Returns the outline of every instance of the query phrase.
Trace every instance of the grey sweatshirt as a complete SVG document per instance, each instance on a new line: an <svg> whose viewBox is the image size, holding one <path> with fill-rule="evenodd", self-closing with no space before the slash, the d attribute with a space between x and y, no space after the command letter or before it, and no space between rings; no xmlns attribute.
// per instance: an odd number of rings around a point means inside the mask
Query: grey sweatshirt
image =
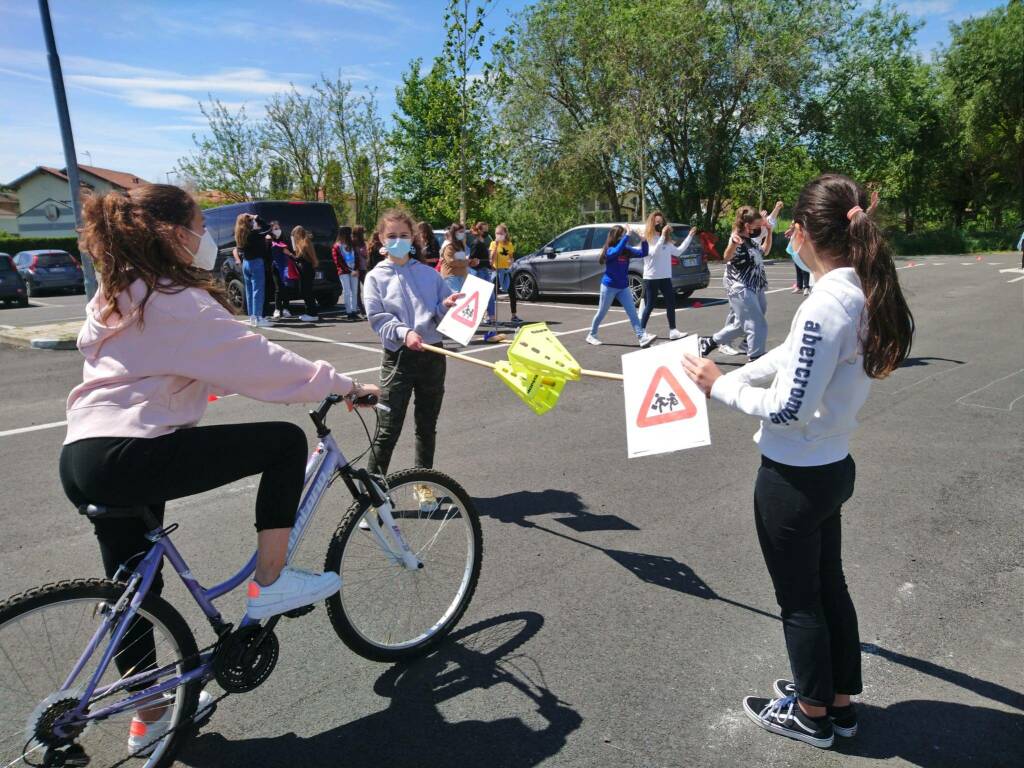
<svg viewBox="0 0 1024 768"><path fill-rule="evenodd" d="M404 345L406 336L410 330L416 331L427 344L438 344L443 338L437 330L437 324L447 311L442 302L453 292L436 270L412 258L401 266L386 258L367 274L364 286L364 303L371 326L380 336L385 349L395 352Z"/></svg>
<svg viewBox="0 0 1024 768"><path fill-rule="evenodd" d="M716 380L711 391L711 398L761 419L761 427L754 438L765 456L781 463L796 466L817 466L841 460L848 454L850 437L857 425L857 414L869 394L870 380L864 370L861 343L865 299L858 276L851 267L830 270L817 282L809 298L802 303L793 319L789 335L783 343L757 360Z"/></svg>

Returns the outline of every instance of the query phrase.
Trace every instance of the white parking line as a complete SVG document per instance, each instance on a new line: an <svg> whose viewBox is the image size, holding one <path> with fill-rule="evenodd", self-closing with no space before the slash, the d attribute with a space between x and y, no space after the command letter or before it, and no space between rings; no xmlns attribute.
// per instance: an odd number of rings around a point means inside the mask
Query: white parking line
<svg viewBox="0 0 1024 768"><path fill-rule="evenodd" d="M269 332L281 333L298 338L313 340L338 346L346 347L366 352L382 354L381 348L366 346L354 343L333 340L328 338L286 329L277 326L273 326L265 329ZM268 337L271 342L275 340Z"/></svg>
<svg viewBox="0 0 1024 768"><path fill-rule="evenodd" d="M64 421L59 422L55 422L8 430L0 432L0 437L8 436L26 433L65 426L68 422Z"/></svg>
<svg viewBox="0 0 1024 768"><path fill-rule="evenodd" d="M1024 276L1022 276L1007 281L1007 283L1015 283L1024 280Z"/></svg>

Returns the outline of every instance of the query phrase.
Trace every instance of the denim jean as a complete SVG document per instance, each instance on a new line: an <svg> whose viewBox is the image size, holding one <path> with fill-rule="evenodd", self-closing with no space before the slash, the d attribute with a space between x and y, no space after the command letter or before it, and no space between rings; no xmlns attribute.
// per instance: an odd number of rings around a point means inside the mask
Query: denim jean
<svg viewBox="0 0 1024 768"><path fill-rule="evenodd" d="M242 269L245 289L247 311L250 318L263 317L266 273L263 259L248 259L243 261Z"/></svg>
<svg viewBox="0 0 1024 768"><path fill-rule="evenodd" d="M465 282L466 278L465 276L460 276L452 275L444 279L445 281L454 292L460 292Z"/></svg>
<svg viewBox="0 0 1024 768"><path fill-rule="evenodd" d="M621 288L615 288L602 284L598 310L593 319L591 329L591 335L596 337L600 324L616 298L625 310L628 318L638 338L643 336L644 332L637 315L631 292L628 287Z"/></svg>
<svg viewBox="0 0 1024 768"><path fill-rule="evenodd" d="M511 269L505 268L499 268L497 270L499 291L500 290L504 292L509 292L511 275Z"/></svg>
<svg viewBox="0 0 1024 768"><path fill-rule="evenodd" d="M494 273L486 268L477 268L475 271L475 275L480 279L484 280L494 285ZM494 317L496 309L496 291L493 291L488 303L487 312L487 317Z"/></svg>
<svg viewBox="0 0 1024 768"><path fill-rule="evenodd" d="M657 293L660 292L664 300L669 328L673 331L676 327L675 290L670 277L661 279L643 279L644 297L644 308L640 323L645 330L655 306Z"/></svg>
<svg viewBox="0 0 1024 768"><path fill-rule="evenodd" d="M728 298L731 309L726 325L711 338L718 344L727 344L737 337L745 335L747 340L747 354L752 359L759 357L765 353L768 327L765 315L767 303L764 291L755 291L745 287L737 287L729 289Z"/></svg>
<svg viewBox="0 0 1024 768"><path fill-rule="evenodd" d="M347 315L355 315L358 311L358 292L359 288L358 275L354 273L339 275L343 293L343 299Z"/></svg>

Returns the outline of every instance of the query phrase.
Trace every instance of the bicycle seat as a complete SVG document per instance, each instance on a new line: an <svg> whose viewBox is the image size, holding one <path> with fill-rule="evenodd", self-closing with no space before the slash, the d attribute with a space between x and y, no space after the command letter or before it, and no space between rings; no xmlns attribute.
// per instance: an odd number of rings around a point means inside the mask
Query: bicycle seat
<svg viewBox="0 0 1024 768"><path fill-rule="evenodd" d="M148 506L139 506L119 507L89 504L78 506L79 513L88 517L93 520L100 519L127 518L140 518L151 512Z"/></svg>

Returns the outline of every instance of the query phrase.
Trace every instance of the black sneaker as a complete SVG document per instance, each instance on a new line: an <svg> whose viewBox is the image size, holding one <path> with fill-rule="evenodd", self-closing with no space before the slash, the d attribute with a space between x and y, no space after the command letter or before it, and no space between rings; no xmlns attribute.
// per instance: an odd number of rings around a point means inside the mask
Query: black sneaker
<svg viewBox="0 0 1024 768"><path fill-rule="evenodd" d="M858 722L854 704L844 707L827 706L828 715L832 721L835 734L841 737L848 738L856 735L858 728ZM776 679L773 688L778 697L795 696L796 692L794 683L786 679Z"/></svg>
<svg viewBox="0 0 1024 768"><path fill-rule="evenodd" d="M718 347L718 343L714 341L713 337L707 336L700 336L698 339L699 353L701 357L706 357L714 350Z"/></svg>
<svg viewBox="0 0 1024 768"><path fill-rule="evenodd" d="M826 717L816 720L809 717L801 711L794 696L789 696L777 699L748 696L743 701L743 707L748 717L761 727L773 733L795 739L819 748L826 749L832 747L834 740L834 731L832 722Z"/></svg>

